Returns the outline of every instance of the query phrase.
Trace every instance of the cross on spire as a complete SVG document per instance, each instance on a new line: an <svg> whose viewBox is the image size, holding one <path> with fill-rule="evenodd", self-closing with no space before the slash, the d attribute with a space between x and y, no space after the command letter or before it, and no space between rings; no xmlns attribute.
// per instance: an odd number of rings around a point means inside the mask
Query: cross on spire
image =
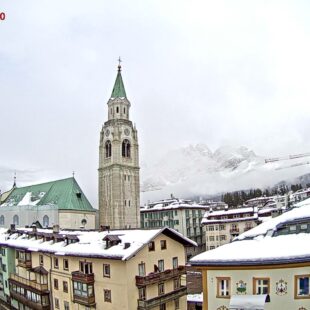
<svg viewBox="0 0 310 310"><path fill-rule="evenodd" d="M121 63L122 61L120 56L119 55L118 61L119 65L118 63L118 71L121 71Z"/></svg>

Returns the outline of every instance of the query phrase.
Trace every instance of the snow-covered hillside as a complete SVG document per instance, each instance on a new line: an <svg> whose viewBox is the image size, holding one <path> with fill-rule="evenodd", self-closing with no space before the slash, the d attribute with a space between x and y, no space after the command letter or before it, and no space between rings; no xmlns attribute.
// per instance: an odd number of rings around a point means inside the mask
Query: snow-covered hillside
<svg viewBox="0 0 310 310"><path fill-rule="evenodd" d="M261 187L270 186L284 179L289 178L296 177L310 171L310 166L303 166L292 169L274 170L277 168L286 166L292 162L282 161L266 164L264 160L265 157L256 155L255 152L243 146L239 147L231 146L222 146L213 152L204 144L197 145L192 145L167 152L165 156L153 165L143 166L141 168L142 184L141 188L142 192L142 204L148 200L159 199L165 198L172 193L177 196L214 194L223 191L228 191L254 187Z"/></svg>

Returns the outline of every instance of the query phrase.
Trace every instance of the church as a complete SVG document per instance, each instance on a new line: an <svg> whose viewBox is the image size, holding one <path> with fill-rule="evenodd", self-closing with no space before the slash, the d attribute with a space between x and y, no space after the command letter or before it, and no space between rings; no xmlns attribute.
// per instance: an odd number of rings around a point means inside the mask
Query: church
<svg viewBox="0 0 310 310"><path fill-rule="evenodd" d="M100 133L99 160L99 167L98 171L99 177L98 187L99 205L99 224L102 226L108 226L112 229L119 229L140 228L140 202L139 159L139 150L137 130L130 119L129 115L131 104L127 97L121 73L121 66L119 62L117 75L111 96L107 103L107 109L108 119L104 124Z"/></svg>

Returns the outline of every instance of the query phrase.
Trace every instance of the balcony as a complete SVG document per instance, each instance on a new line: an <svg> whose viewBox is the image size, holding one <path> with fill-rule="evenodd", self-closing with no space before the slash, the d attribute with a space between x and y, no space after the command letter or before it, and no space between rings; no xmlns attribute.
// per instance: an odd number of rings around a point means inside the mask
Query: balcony
<svg viewBox="0 0 310 310"><path fill-rule="evenodd" d="M239 228L231 228L230 231L231 234L239 234Z"/></svg>
<svg viewBox="0 0 310 310"><path fill-rule="evenodd" d="M79 303L79 304L87 306L94 306L95 304L95 296L82 296L74 294L73 295L73 302Z"/></svg>
<svg viewBox="0 0 310 310"><path fill-rule="evenodd" d="M27 287L28 288L32 288L38 291L43 292L47 292L48 290L48 284L40 284L33 280L29 280L27 279L11 273L10 276L9 281L18 285L18 284L22 284L22 285Z"/></svg>
<svg viewBox="0 0 310 310"><path fill-rule="evenodd" d="M14 299L31 309L38 310L50 310L51 308L49 304L43 304L32 301L25 296L13 291L10 288L10 297Z"/></svg>
<svg viewBox="0 0 310 310"><path fill-rule="evenodd" d="M32 264L31 259L29 260L18 259L18 266L26 268L32 268Z"/></svg>
<svg viewBox="0 0 310 310"><path fill-rule="evenodd" d="M157 297L146 300L138 300L138 310L146 310L151 309L160 305L179 298L187 294L187 288L183 286L180 287L180 288L166 294L161 295Z"/></svg>
<svg viewBox="0 0 310 310"><path fill-rule="evenodd" d="M163 281L176 277L180 276L186 273L186 267L184 266L179 266L178 268L174 269L168 269L162 272L152 273L151 273L146 276L136 276L136 286L139 287L149 285Z"/></svg>
<svg viewBox="0 0 310 310"><path fill-rule="evenodd" d="M80 271L76 271L72 272L72 280L75 281L84 283L89 284L93 284L94 282L94 274L92 273L86 274Z"/></svg>
<svg viewBox="0 0 310 310"><path fill-rule="evenodd" d="M253 228L254 227L245 227L244 229L244 233L245 232Z"/></svg>

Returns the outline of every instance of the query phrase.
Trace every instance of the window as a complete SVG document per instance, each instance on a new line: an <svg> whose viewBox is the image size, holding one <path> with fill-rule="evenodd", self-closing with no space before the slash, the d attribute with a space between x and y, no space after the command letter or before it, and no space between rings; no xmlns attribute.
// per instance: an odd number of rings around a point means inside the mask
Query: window
<svg viewBox="0 0 310 310"><path fill-rule="evenodd" d="M94 289L92 284L88 284L76 281L74 281L73 284L74 295L76 295L82 297L90 297L94 296Z"/></svg>
<svg viewBox="0 0 310 310"><path fill-rule="evenodd" d="M64 302L64 310L69 310L69 302L65 301Z"/></svg>
<svg viewBox="0 0 310 310"><path fill-rule="evenodd" d="M54 257L54 268L57 269L59 268L59 263L58 258Z"/></svg>
<svg viewBox="0 0 310 310"><path fill-rule="evenodd" d="M208 230L210 231L214 231L214 226L209 226Z"/></svg>
<svg viewBox="0 0 310 310"><path fill-rule="evenodd" d="M64 259L63 262L63 269L65 270L69 270L69 264L68 259Z"/></svg>
<svg viewBox="0 0 310 310"><path fill-rule="evenodd" d="M209 239L209 241L214 241L214 236L210 236Z"/></svg>
<svg viewBox="0 0 310 310"><path fill-rule="evenodd" d="M68 291L68 282L67 281L63 281L63 290L66 294Z"/></svg>
<svg viewBox="0 0 310 310"><path fill-rule="evenodd" d="M210 250L216 249L215 248L215 246L210 246Z"/></svg>
<svg viewBox="0 0 310 310"><path fill-rule="evenodd" d="M119 113L119 107L116 107L116 113Z"/></svg>
<svg viewBox="0 0 310 310"><path fill-rule="evenodd" d="M152 241L150 243L149 241L148 247L149 251L155 251L155 243L156 242Z"/></svg>
<svg viewBox="0 0 310 310"><path fill-rule="evenodd" d="M167 247L166 240L161 240L160 242L161 246L161 250L167 249Z"/></svg>
<svg viewBox="0 0 310 310"><path fill-rule="evenodd" d="M225 230L225 225L219 225L219 230Z"/></svg>
<svg viewBox="0 0 310 310"><path fill-rule="evenodd" d="M125 107L123 109L125 115L126 111L126 108Z"/></svg>
<svg viewBox="0 0 310 310"><path fill-rule="evenodd" d="M88 262L84 262L80 261L80 271L85 274L90 274L94 273L92 271L92 263Z"/></svg>
<svg viewBox="0 0 310 310"><path fill-rule="evenodd" d="M217 298L229 298L230 296L230 281L231 281L229 277L217 277Z"/></svg>
<svg viewBox="0 0 310 310"><path fill-rule="evenodd" d="M55 308L58 308L59 310L59 299L57 298L55 298Z"/></svg>
<svg viewBox="0 0 310 310"><path fill-rule="evenodd" d="M40 254L39 257L39 264L42 265L44 264L44 258L42 254Z"/></svg>
<svg viewBox="0 0 310 310"><path fill-rule="evenodd" d="M110 141L109 140L107 141L106 142L105 146L106 158L110 158L112 153L112 146Z"/></svg>
<svg viewBox="0 0 310 310"><path fill-rule="evenodd" d="M0 218L0 225L4 225L5 223L5 219L3 215L1 215Z"/></svg>
<svg viewBox="0 0 310 310"><path fill-rule="evenodd" d="M178 268L178 257L173 257L172 262L172 264L174 269Z"/></svg>
<svg viewBox="0 0 310 310"><path fill-rule="evenodd" d="M158 260L158 270L159 272L163 272L164 270L164 260Z"/></svg>
<svg viewBox="0 0 310 310"><path fill-rule="evenodd" d="M165 291L164 290L164 283L159 283L158 286L158 295L163 295Z"/></svg>
<svg viewBox="0 0 310 310"><path fill-rule="evenodd" d="M104 289L104 301L107 302L111 302L111 290Z"/></svg>
<svg viewBox="0 0 310 310"><path fill-rule="evenodd" d="M174 290L178 289L179 287L180 289L181 283L180 277L178 277L174 279Z"/></svg>
<svg viewBox="0 0 310 310"><path fill-rule="evenodd" d="M49 225L49 217L46 215L44 215L43 220L43 227L48 227Z"/></svg>
<svg viewBox="0 0 310 310"><path fill-rule="evenodd" d="M58 279L54 279L54 289L58 290Z"/></svg>
<svg viewBox="0 0 310 310"><path fill-rule="evenodd" d="M145 264L146 263L142 262L138 265L138 268L139 276L145 276Z"/></svg>
<svg viewBox="0 0 310 310"><path fill-rule="evenodd" d="M306 298L310 298L310 290L309 286L310 282L310 276L309 274L307 275L299 275L295 276L295 299L301 298L299 299Z"/></svg>
<svg viewBox="0 0 310 310"><path fill-rule="evenodd" d="M14 215L13 220L13 224L18 225L19 225L19 219L18 215Z"/></svg>
<svg viewBox="0 0 310 310"><path fill-rule="evenodd" d="M87 223L87 220L86 219L82 219L81 223L83 227L84 226L85 227Z"/></svg>
<svg viewBox="0 0 310 310"><path fill-rule="evenodd" d="M110 277L110 264L103 264L103 276L106 277Z"/></svg>
<svg viewBox="0 0 310 310"><path fill-rule="evenodd" d="M160 310L166 310L166 304L164 303L165 304L160 304Z"/></svg>
<svg viewBox="0 0 310 310"><path fill-rule="evenodd" d="M179 303L179 299L175 299L175 308L176 310L180 308Z"/></svg>
<svg viewBox="0 0 310 310"><path fill-rule="evenodd" d="M139 299L141 300L145 300L146 298L146 287L142 287L140 288L139 289Z"/></svg>
<svg viewBox="0 0 310 310"><path fill-rule="evenodd" d="M220 235L220 241L225 241L226 239L226 235Z"/></svg>
<svg viewBox="0 0 310 310"><path fill-rule="evenodd" d="M253 278L253 294L261 295L264 294L269 294L270 290L270 279L268 278Z"/></svg>
<svg viewBox="0 0 310 310"><path fill-rule="evenodd" d="M125 139L122 143L122 156L125 157L129 158L130 156L130 143L128 139Z"/></svg>

